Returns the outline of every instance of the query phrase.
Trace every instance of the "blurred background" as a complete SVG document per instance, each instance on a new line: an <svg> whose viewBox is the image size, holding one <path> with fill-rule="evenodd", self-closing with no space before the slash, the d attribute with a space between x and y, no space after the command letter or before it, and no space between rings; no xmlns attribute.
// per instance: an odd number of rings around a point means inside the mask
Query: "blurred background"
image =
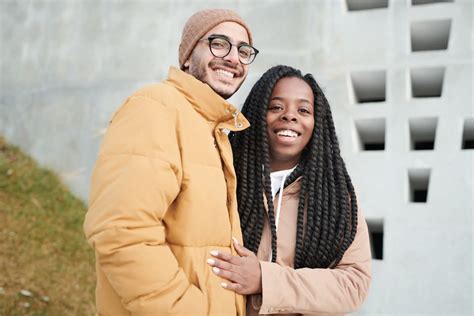
<svg viewBox="0 0 474 316"><path fill-rule="evenodd" d="M93 315L93 255L82 237L82 221L87 201L90 177L101 140L112 114L132 92L142 86L165 79L170 65L178 65L177 53L182 27L189 16L199 9L218 7L235 9L252 28L254 44L260 51L243 86L229 101L240 107L253 84L269 66L287 64L313 74L324 90L332 108L343 155L369 225L373 259L373 280L369 297L357 315L471 315L473 311L473 247L472 238L474 138L473 79L473 0L218 0L0 0L0 81L0 315Z"/></svg>

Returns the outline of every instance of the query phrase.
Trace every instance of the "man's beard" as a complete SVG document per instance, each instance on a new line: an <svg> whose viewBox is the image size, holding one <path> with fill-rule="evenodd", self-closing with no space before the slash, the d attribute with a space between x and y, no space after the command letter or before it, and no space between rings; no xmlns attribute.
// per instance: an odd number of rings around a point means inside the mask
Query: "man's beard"
<svg viewBox="0 0 474 316"><path fill-rule="evenodd" d="M214 71L212 69L218 66L222 66L226 68L234 70L236 73L234 78L242 77L244 74L244 70L243 66L239 64L237 66L222 59L216 59L211 60L207 65L200 63L195 67L190 67L187 72L192 75L196 78L209 86L212 90L223 98L226 99L230 98L241 86L244 80L242 80L236 88L231 93L227 90L220 87L213 87L207 78L208 73L206 70L210 72ZM191 62L191 64L197 64L195 63Z"/></svg>

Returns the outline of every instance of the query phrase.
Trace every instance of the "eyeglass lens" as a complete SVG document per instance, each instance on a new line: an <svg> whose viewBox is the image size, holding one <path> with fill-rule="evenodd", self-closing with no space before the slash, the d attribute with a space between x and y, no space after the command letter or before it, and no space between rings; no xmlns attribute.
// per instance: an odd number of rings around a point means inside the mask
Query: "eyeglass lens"
<svg viewBox="0 0 474 316"><path fill-rule="evenodd" d="M220 37L209 38L210 44L210 49L214 56L222 58L228 55L231 51L232 45L227 39ZM247 64L251 63L254 59L256 54L255 49L249 45L243 44L237 46L239 59L243 64Z"/></svg>

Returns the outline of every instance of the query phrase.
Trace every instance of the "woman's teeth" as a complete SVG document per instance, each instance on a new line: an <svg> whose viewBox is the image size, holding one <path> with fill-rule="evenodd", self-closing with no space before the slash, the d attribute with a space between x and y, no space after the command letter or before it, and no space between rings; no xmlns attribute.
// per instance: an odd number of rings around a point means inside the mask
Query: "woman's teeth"
<svg viewBox="0 0 474 316"><path fill-rule="evenodd" d="M297 133L291 130L281 130L277 132L277 135L280 136L293 137L297 137L298 135Z"/></svg>

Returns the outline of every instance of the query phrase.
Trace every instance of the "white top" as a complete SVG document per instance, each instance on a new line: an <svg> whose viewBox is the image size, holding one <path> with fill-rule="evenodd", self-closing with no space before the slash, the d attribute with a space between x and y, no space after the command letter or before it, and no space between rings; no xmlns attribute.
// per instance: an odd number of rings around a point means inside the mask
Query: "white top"
<svg viewBox="0 0 474 316"><path fill-rule="evenodd" d="M277 193L280 192L277 205L275 212L275 222L276 230L278 231L279 220L280 216L281 207L284 185L286 179L296 167L296 166L290 169L278 171L270 173L271 182L272 198L274 199ZM270 251L269 261L271 261L272 255L272 251Z"/></svg>
<svg viewBox="0 0 474 316"><path fill-rule="evenodd" d="M282 170L270 173L271 180L272 198L276 198L275 197L278 191L283 189L284 184L284 180L286 180L286 178L296 167L296 165L293 169Z"/></svg>

